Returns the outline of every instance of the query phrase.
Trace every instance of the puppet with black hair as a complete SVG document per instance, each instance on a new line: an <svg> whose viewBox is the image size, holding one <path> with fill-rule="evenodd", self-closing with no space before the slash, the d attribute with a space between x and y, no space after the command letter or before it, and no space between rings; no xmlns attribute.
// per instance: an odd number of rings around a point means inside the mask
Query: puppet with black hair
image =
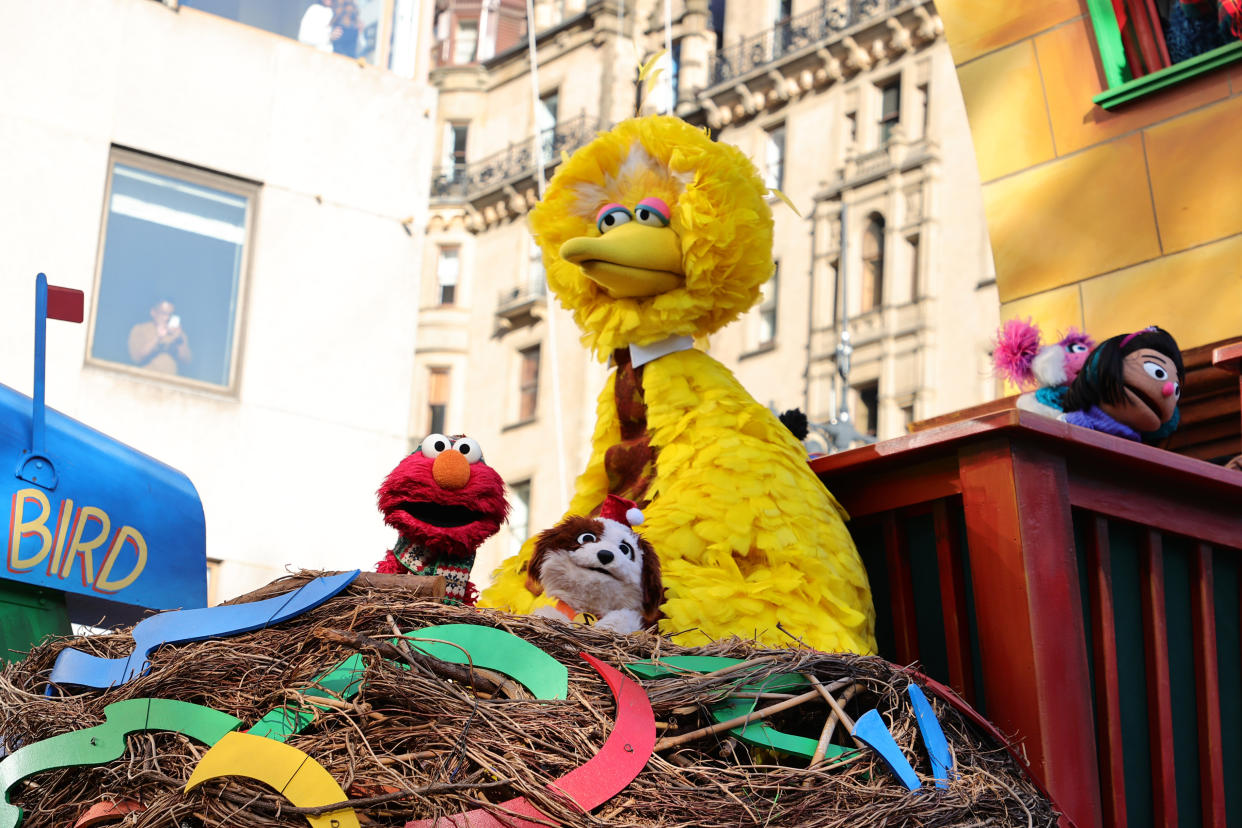
<svg viewBox="0 0 1242 828"><path fill-rule="evenodd" d="M1169 333L1154 326L1133 333L1115 336L1102 343L1090 354L1083 369L1075 379L1064 398L1065 413L1059 418L1069 423L1138 441L1153 443L1168 437L1177 427L1180 418L1177 406L1184 377L1183 359L1176 342Z"/></svg>

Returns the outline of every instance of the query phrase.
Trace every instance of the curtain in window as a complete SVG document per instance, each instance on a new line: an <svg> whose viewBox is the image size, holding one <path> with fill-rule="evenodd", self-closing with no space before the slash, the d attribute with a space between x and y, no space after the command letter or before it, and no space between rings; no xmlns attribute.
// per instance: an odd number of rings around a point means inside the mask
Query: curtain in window
<svg viewBox="0 0 1242 828"><path fill-rule="evenodd" d="M1169 52L1165 42L1163 26L1154 0L1112 0L1126 55L1131 78L1137 78L1171 65Z"/></svg>

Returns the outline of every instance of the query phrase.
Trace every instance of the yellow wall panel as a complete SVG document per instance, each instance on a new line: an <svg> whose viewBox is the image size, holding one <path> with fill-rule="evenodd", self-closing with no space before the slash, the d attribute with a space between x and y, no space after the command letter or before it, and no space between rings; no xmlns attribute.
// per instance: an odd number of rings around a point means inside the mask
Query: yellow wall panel
<svg viewBox="0 0 1242 828"><path fill-rule="evenodd" d="M1068 285L1002 304L1000 316L1002 323L1013 318L1028 318L1040 327L1043 342L1053 341L1072 327L1084 330L1081 299L1078 285Z"/></svg>
<svg viewBox="0 0 1242 828"><path fill-rule="evenodd" d="M1090 20L1085 17L1034 38L1048 102L1057 153L1063 155L1175 116L1229 96L1229 80L1224 72L1216 72L1144 98L1110 112L1092 103L1092 97L1105 89L1093 47L1094 34Z"/></svg>
<svg viewBox="0 0 1242 828"><path fill-rule="evenodd" d="M1238 335L1242 328L1242 234L1228 239L1125 269L1083 282L1081 286L1084 316L1088 331L1098 339L1156 324L1170 332L1183 350Z"/></svg>
<svg viewBox="0 0 1242 828"><path fill-rule="evenodd" d="M1084 13L1083 0L1019 0L1013 3L1000 0L941 0L935 4L942 21L955 64L962 64L997 48L1005 46L1049 28Z"/></svg>
<svg viewBox="0 0 1242 828"><path fill-rule="evenodd" d="M968 113L981 180L985 182L1050 159L1054 156L1052 136L1033 43L1026 40L1012 47L998 51L958 69L960 85Z"/></svg>
<svg viewBox="0 0 1242 828"><path fill-rule="evenodd" d="M1143 162L1143 149L1137 133L984 186L985 212L992 241L1000 299L1003 303L1156 257L1160 253Z"/></svg>
<svg viewBox="0 0 1242 828"><path fill-rule="evenodd" d="M1172 252L1205 242L1242 232L1242 150L1239 143L1242 132L1242 97L1235 97L1145 131L1146 144L1156 215L1165 252Z"/></svg>

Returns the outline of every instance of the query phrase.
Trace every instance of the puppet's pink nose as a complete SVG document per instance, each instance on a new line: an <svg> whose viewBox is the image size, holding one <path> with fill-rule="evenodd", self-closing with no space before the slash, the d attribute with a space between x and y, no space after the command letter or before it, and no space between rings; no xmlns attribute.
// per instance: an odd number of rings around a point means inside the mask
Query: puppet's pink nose
<svg viewBox="0 0 1242 828"><path fill-rule="evenodd" d="M1175 393L1175 384L1171 381L1167 381L1162 387L1163 396L1170 397Z"/></svg>

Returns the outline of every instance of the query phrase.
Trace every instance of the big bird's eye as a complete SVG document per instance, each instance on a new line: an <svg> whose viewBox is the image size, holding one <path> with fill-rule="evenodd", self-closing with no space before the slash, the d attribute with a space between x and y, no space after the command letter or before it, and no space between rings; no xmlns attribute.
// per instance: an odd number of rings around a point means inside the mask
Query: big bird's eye
<svg viewBox="0 0 1242 828"><path fill-rule="evenodd" d="M1151 361L1144 361L1143 367L1147 374L1158 381L1163 381L1168 379L1169 375L1166 369L1158 363Z"/></svg>
<svg viewBox="0 0 1242 828"><path fill-rule="evenodd" d="M1068 353L1082 353L1087 351L1088 349L1086 345L1082 343L1072 343L1067 348Z"/></svg>
<svg viewBox="0 0 1242 828"><path fill-rule="evenodd" d="M640 201L634 210L634 217L639 224L658 227L664 227L669 225L671 212L667 203L657 197L647 197Z"/></svg>
<svg viewBox="0 0 1242 828"><path fill-rule="evenodd" d="M467 460L471 465L482 460L482 451L480 445L474 440L470 438L463 438L458 440L453 444L453 448L465 456Z"/></svg>
<svg viewBox="0 0 1242 828"><path fill-rule="evenodd" d="M432 460L442 452L448 450L452 445L451 439L441 434L434 433L425 438L421 444L420 449L423 455Z"/></svg>
<svg viewBox="0 0 1242 828"><path fill-rule="evenodd" d="M609 203L600 209L597 215L597 227L601 234L630 221L632 217L628 209L617 203Z"/></svg>
<svg viewBox="0 0 1242 828"><path fill-rule="evenodd" d="M596 542L597 538L595 534L588 532L584 532L577 537L577 542L579 546Z"/></svg>

